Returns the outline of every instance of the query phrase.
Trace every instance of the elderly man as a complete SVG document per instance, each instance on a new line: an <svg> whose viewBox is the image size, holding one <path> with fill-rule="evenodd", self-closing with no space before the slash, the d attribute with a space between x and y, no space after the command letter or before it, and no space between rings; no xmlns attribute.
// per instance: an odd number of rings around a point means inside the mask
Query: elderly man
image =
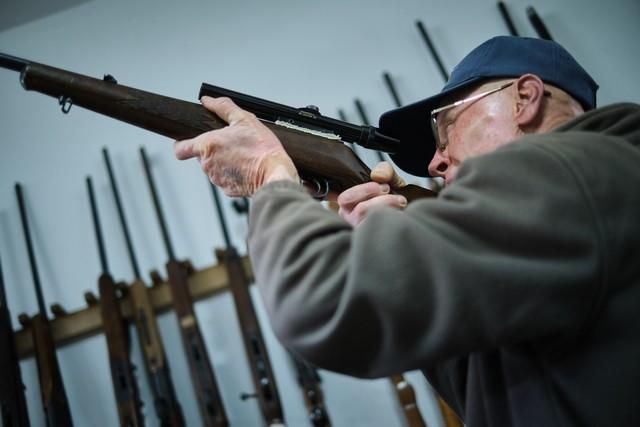
<svg viewBox="0 0 640 427"><path fill-rule="evenodd" d="M373 171L372 182L348 189L338 197L342 218L311 199L300 184L296 169L277 139L251 115L224 99L203 98L203 105L225 119L230 126L175 144L177 158L199 157L206 174L229 195L252 195L250 250L257 282L276 333L284 345L322 368L362 377L378 377L419 368L469 426L640 425L640 191L640 130L640 108L633 104L617 104L595 110L597 84L559 44L535 39L496 37L482 44L461 61L440 94L381 116L380 131L400 139L402 147L392 158L399 167L412 174L444 177L447 185L437 198L410 203L391 191L402 182L385 163Z"/></svg>

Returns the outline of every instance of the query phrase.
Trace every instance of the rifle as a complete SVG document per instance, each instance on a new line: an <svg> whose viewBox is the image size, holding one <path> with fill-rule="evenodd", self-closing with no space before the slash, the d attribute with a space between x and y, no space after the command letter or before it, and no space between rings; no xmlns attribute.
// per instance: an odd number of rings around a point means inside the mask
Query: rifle
<svg viewBox="0 0 640 427"><path fill-rule="evenodd" d="M86 181L92 214L102 272L98 280L98 284L100 299L100 310L108 348L112 380L121 427L136 427L144 425L144 419L140 410L142 404L133 372L134 367L129 358L130 350L128 327L121 313L117 286L109 272L96 202L91 178L87 176Z"/></svg>
<svg viewBox="0 0 640 427"><path fill-rule="evenodd" d="M546 26L541 18L537 13L533 6L528 6L526 9L526 13L529 20L531 24L534 28L539 38L547 40L554 41L548 30Z"/></svg>
<svg viewBox="0 0 640 427"><path fill-rule="evenodd" d="M321 378L315 368L294 354L289 353L296 369L298 382L304 394L305 405L309 412L308 417L313 427L330 427L331 423L325 407L323 393L320 387Z"/></svg>
<svg viewBox="0 0 640 427"><path fill-rule="evenodd" d="M1 263L0 264L0 377L3 379L0 382L0 424L4 427L30 427L27 409L24 384L22 380L19 359L17 355L14 333L4 287L4 282Z"/></svg>
<svg viewBox="0 0 640 427"><path fill-rule="evenodd" d="M27 90L34 90L57 98L63 112L67 113L74 104L168 137L177 140L192 138L204 132L225 127L227 123L198 104L172 98L120 85L112 76L106 75L103 80L97 79L0 53L0 66L20 72L21 85ZM393 152L399 144L398 140L381 134L375 127L358 126L325 117L309 108L296 109L234 92L243 98L232 97L238 104L251 106L250 111L254 112L266 126L274 132L293 161L303 179L320 183L318 187L324 187L339 192L355 185L370 181L370 169L342 142L354 142L367 147ZM412 184L396 191L411 200L421 197L433 196L433 192ZM215 87L203 83L200 94L211 94ZM270 118L277 117L275 122L259 116L270 112Z"/></svg>
<svg viewBox="0 0 640 427"><path fill-rule="evenodd" d="M161 427L180 427L185 425L181 408L176 396L162 343L148 289L142 280L136 257L133 248L114 174L111 165L107 150L103 148L103 155L117 209L120 222L122 226L135 279L129 288L132 315L135 321L141 348L143 352L147 374L154 398L154 405Z"/></svg>
<svg viewBox="0 0 640 427"><path fill-rule="evenodd" d="M139 148L147 180L160 226L164 242L168 255L166 266L173 302L184 347L189 365L192 380L198 400L203 422L206 426L224 426L229 425L227 419L215 376L194 310L192 298L188 286L188 272L184 264L178 261L175 256L150 168L149 161L144 148Z"/></svg>
<svg viewBox="0 0 640 427"><path fill-rule="evenodd" d="M31 269L39 308L39 312L31 320L32 337L34 344L40 384L42 402L45 412L47 427L68 427L73 425L68 401L56 354L51 328L47 315L29 229L23 197L21 184L15 183L15 190L20 212L21 221L26 242Z"/></svg>
<svg viewBox="0 0 640 427"><path fill-rule="evenodd" d="M273 370L267 351L266 345L262 335L257 317L248 288L249 283L239 255L231 242L219 195L216 187L211 185L212 192L226 246L225 250L216 250L216 256L226 267L229 277L229 285L235 305L244 344L249 363L253 381L255 386L255 394L244 394L240 397L244 400L251 397L256 397L259 402L260 409L267 424L274 427L284 425L284 418Z"/></svg>
<svg viewBox="0 0 640 427"><path fill-rule="evenodd" d="M314 427L331 427L330 419L324 404L324 395L320 386L321 379L316 368L311 365L293 353L288 352L295 369L298 382L303 394L305 405L308 411L308 419ZM243 206L232 205L238 214L247 215L249 210L248 201ZM344 113L340 110L343 115Z"/></svg>

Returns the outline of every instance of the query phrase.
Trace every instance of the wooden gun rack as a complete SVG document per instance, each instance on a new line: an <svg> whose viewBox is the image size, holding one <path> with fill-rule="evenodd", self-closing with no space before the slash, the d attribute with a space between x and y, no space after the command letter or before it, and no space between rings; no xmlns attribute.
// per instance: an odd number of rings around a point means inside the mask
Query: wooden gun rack
<svg viewBox="0 0 640 427"><path fill-rule="evenodd" d="M51 311L55 314L51 321L51 327L56 348L101 332L103 328L98 298L91 292L86 292L85 297L88 307L76 311L67 313L59 304L51 304ZM219 264L197 271L190 267L189 288L194 302L228 289L228 274L224 264ZM152 304L156 313L165 312L171 308L171 294L168 283L160 277L156 271L151 273L153 284L149 289ZM20 358L30 357L34 353L29 315L22 314L18 317L23 327L15 332L17 352ZM120 300L120 306L123 317L127 320L131 321L131 305L126 292L124 297ZM253 282L253 277L249 259L245 255L242 259L246 275ZM186 265L191 266L187 261Z"/></svg>

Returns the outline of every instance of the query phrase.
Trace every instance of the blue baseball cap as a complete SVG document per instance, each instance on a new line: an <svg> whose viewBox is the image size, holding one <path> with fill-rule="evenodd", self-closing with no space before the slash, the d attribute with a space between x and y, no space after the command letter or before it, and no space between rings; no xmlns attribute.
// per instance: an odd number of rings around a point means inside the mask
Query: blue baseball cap
<svg viewBox="0 0 640 427"><path fill-rule="evenodd" d="M396 153L390 155L395 164L406 172L418 176L428 176L427 166L435 152L435 143L430 124L430 111L439 107L443 98L451 93L471 87L487 79L509 77L517 77L529 73L536 75L542 80L563 90L569 94L581 104L585 111L595 108L598 85L568 52L556 42L541 39L507 36L499 36L490 39L473 50L454 68L448 81L439 94L400 108L386 112L380 117L379 128L382 133L400 140L400 144Z"/></svg>

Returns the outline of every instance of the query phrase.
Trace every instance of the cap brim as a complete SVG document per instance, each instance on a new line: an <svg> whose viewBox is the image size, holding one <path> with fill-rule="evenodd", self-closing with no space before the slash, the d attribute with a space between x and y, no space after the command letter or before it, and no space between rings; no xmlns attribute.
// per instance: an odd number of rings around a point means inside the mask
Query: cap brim
<svg viewBox="0 0 640 427"><path fill-rule="evenodd" d="M399 140L400 144L396 152L389 155L394 163L404 171L413 175L424 177L429 176L428 165L436 151L435 142L430 122L430 113L433 109L438 108L442 99L453 92L463 89L476 82L483 79L482 77L474 77L449 88L434 96L384 113L379 120L379 129L381 133Z"/></svg>

